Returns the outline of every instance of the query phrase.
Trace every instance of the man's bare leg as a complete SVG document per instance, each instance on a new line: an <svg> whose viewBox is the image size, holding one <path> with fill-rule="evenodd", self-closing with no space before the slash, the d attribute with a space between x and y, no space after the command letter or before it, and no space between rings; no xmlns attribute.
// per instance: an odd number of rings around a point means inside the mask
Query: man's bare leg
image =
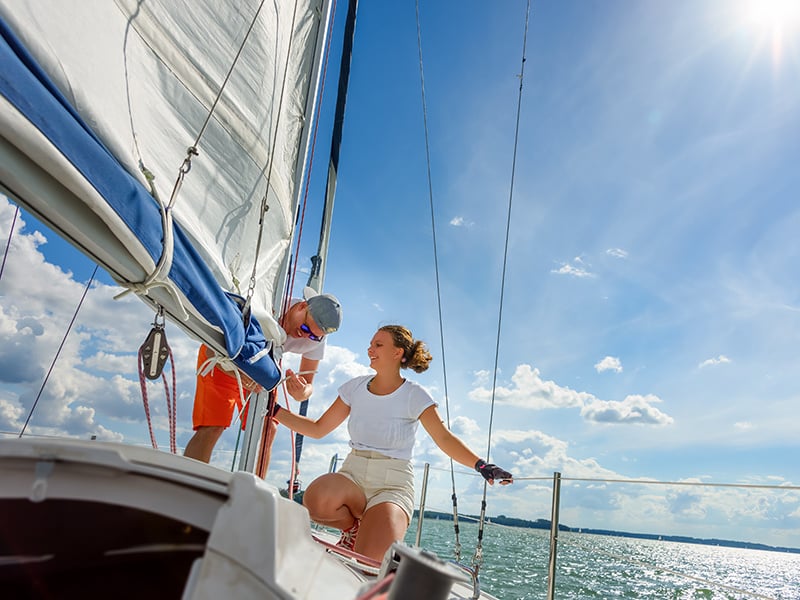
<svg viewBox="0 0 800 600"><path fill-rule="evenodd" d="M225 428L218 426L200 426L187 444L184 452L184 456L209 463L214 447L221 436Z"/></svg>

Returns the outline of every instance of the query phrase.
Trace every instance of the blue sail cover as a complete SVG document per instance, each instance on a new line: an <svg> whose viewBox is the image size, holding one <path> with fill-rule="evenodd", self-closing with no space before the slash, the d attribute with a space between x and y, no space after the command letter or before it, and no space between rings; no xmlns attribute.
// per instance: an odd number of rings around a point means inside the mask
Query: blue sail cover
<svg viewBox="0 0 800 600"><path fill-rule="evenodd" d="M156 263L161 255L163 238L162 221L159 207L150 194L118 161L92 131L10 29L4 20L0 19L1 42L0 47L0 94L63 155L117 215ZM221 331L225 351L244 372L268 390L273 388L280 379L280 373L268 351L268 342L256 317L249 318L246 328L237 299L222 288L179 224L174 223L174 257L168 277L182 293L186 302L213 327ZM15 165L3 158L3 189L59 229L53 215L43 214L29 198L25 189L18 188L11 173ZM112 265L105 265L115 278L122 279ZM219 339L205 339L211 346L219 348ZM202 338L203 329L191 331ZM173 311L172 317L180 323Z"/></svg>

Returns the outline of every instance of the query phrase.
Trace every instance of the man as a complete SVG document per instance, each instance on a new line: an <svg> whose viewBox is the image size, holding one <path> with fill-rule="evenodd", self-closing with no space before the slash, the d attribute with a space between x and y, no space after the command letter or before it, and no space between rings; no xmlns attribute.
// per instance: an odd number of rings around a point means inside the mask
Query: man
<svg viewBox="0 0 800 600"><path fill-rule="evenodd" d="M341 323L342 313L338 299L330 294L318 294L310 287L304 289L304 299L294 298L289 308L280 320L280 324L286 333L286 340L283 346L274 348L275 359L279 361L283 352L289 352L301 355L299 372L286 371L286 390L295 400L302 401L307 400L313 392L313 379L319 363L324 356L325 336L338 330ZM209 463L214 447L225 429L230 425L234 408L242 409L238 382L235 376L217 366L210 373L203 375L198 374L193 413L193 426L195 433L186 446L183 455ZM250 391L257 392L262 389L251 379L240 372L245 398ZM212 351L202 344L198 356L198 371ZM264 451L263 464L268 464L271 444L274 439L272 434ZM273 433L276 426L269 418L266 425ZM241 420L243 429L245 421L244 415Z"/></svg>

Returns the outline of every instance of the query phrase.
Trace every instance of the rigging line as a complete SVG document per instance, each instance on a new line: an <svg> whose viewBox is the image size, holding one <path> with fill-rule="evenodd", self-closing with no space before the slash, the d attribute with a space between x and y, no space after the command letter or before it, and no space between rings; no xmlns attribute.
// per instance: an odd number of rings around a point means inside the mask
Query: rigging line
<svg viewBox="0 0 800 600"><path fill-rule="evenodd" d="M122 49L124 70L125 92L130 129L135 154L138 160L140 170L149 184L151 194L157 199L159 206L163 203L157 198L157 191L154 184L155 177L149 169L145 167L138 140L138 135L134 121L129 66L129 52L128 48L130 33L134 26L134 22L138 19L141 8L141 3L138 3L126 23Z"/></svg>
<svg viewBox="0 0 800 600"><path fill-rule="evenodd" d="M358 0L349 0L345 18L340 60L338 84L332 129L331 142L320 228L320 235L316 254L310 258L312 265L306 285L321 291L324 287L325 272L327 268L327 258L331 234L333 213L338 174L340 153L343 136L345 113L355 38L356 22L358 7Z"/></svg>
<svg viewBox="0 0 800 600"><path fill-rule="evenodd" d="M161 213L163 234L162 253L154 270L142 283L130 286L123 292L114 298L117 299L132 291L144 295L148 293L150 287L162 285L172 295L181 311L181 319L188 320L188 315L179 296L172 286L162 282L157 284L156 280L162 277L162 273L168 272L172 265L174 247L173 236L173 210L184 179L191 169L192 157L199 155L197 147L213 115L262 10L266 0L262 0L252 18L222 83L201 127L198 132L194 142L187 150L187 154L179 170L168 204L165 206L155 190L152 173L144 167L140 157L140 168L149 184L151 192L159 207ZM255 263L247 304L255 284ZM139 151L135 132L132 128L137 156ZM266 200L266 193L262 206L262 217L260 223L263 228L263 206ZM256 249L260 248L261 228L259 234L259 245ZM284 88L286 75L284 70ZM127 32L125 44L127 43Z"/></svg>
<svg viewBox="0 0 800 600"><path fill-rule="evenodd" d="M432 183L429 132L427 117L427 107L425 91L420 17L419 10L419 0L416 0L416 18L422 107L428 189L431 222L434 264L441 349L446 420L448 429L450 428L450 413L444 338L441 293L437 246L436 227ZM455 537L454 553L456 561L460 561L460 553L461 547L459 536L456 488L454 472L454 462L450 457L450 468Z"/></svg>
<svg viewBox="0 0 800 600"><path fill-rule="evenodd" d="M13 216L10 228L7 242L2 262L2 265L0 265L0 280L2 280L2 277L6 263L9 252L15 226L16 221L20 210L18 204L15 208L14 216Z"/></svg>
<svg viewBox="0 0 800 600"><path fill-rule="evenodd" d="M266 170L266 187L262 201L260 212L258 235L256 243L252 270L248 287L243 314L248 314L256 283L257 268L264 227L264 217L269 208L267 204L276 149L281 113L286 89L286 85L297 16L298 4L295 2L290 29L291 33L288 42L284 65L280 96L278 102L277 113ZM263 4L263 0L259 9L259 12Z"/></svg>
<svg viewBox="0 0 800 600"><path fill-rule="evenodd" d="M331 144L320 226L320 234L316 255L311 257L312 265L306 285L319 292L323 291L328 248L331 226L340 148L342 140L345 109L354 41L358 0L348 0L344 23L338 81ZM337 4L334 0L329 24L328 49L326 54L318 104L320 109L327 78L327 69L330 57L330 47ZM294 439L294 458L292 477L296 477L305 437L298 433ZM310 181L314 154L312 150L306 182L306 197ZM295 261L290 282L287 289L293 291L298 261ZM306 415L308 400L300 403L299 414ZM298 232L297 256L299 256L301 228ZM316 124L318 129L320 121L318 109ZM289 305L287 299L283 306ZM314 142L316 143L316 128Z"/></svg>
<svg viewBox="0 0 800 600"><path fill-rule="evenodd" d="M419 0L416 0L416 16L421 92L426 160L428 191L430 209L434 263L440 336L440 342L442 350L443 378L448 429L450 425L450 416L447 386L444 337L442 323L443 319L442 310L436 230L432 183L429 135L424 77L420 19L419 14Z"/></svg>
<svg viewBox="0 0 800 600"><path fill-rule="evenodd" d="M253 17L232 61L224 79L211 106L207 112L204 122L199 130L193 143L187 150L187 155L180 168L178 177L174 186L169 205L166 209L162 208L162 212L166 210L170 210L173 206L183 181L184 176L190 171L191 167L192 156L196 156L199 154L197 148L206 129L226 88L232 74L257 21L266 0L262 0L259 5ZM284 88L286 73L284 70ZM273 152L274 150L274 139L273 141ZM292 25L294 27L294 18ZM291 38L289 44L291 47Z"/></svg>
<svg viewBox="0 0 800 600"><path fill-rule="evenodd" d="M209 110L205 120L194 142L193 147L197 146L215 111L216 107L220 100L230 78L235 68L263 7L266 0L262 0L259 5L251 21L243 39L232 61L229 69Z"/></svg>
<svg viewBox="0 0 800 600"><path fill-rule="evenodd" d="M330 12L328 27L328 31L323 69L316 105L316 112L311 146L309 154L309 163L306 171L304 193L300 211L297 222L298 232L296 237L295 252L295 256L299 256L303 227L309 192L311 175L313 168L316 144L319 126L322 100L324 93L330 54L333 26L337 2L333 0ZM296 261L290 276L289 289L293 290L298 263ZM283 306L284 312L288 310L288 306ZM320 292L323 290L316 290Z"/></svg>
<svg viewBox="0 0 800 600"><path fill-rule="evenodd" d="M23 435L32 417L34 411L40 399L49 378L55 366L55 364L66 341L68 335L76 319L97 272L99 267L96 263L92 274L85 287L82 295L55 355L32 406L24 424L18 435L20 439Z"/></svg>
<svg viewBox="0 0 800 600"><path fill-rule="evenodd" d="M287 266L287 281L283 291L283 297L280 304L281 310L280 317L277 321L282 328L284 325L283 321L291 300L293 291L288 280L293 282L293 278L289 278L289 274L296 271L297 257L290 255L288 257L289 264Z"/></svg>
<svg viewBox="0 0 800 600"><path fill-rule="evenodd" d="M561 477L562 481L601 482L631 484L662 485L667 485L697 487L743 488L748 489L764 489L787 490L800 490L800 486L796 485L785 485L779 484L775 485L763 484L727 483L703 482L679 481L670 481L626 479L611 479L589 478Z"/></svg>
<svg viewBox="0 0 800 600"><path fill-rule="evenodd" d="M235 471L237 455L239 448L241 437L242 427L237 427L238 431L234 449L233 452L232 465L231 463L230 473Z"/></svg>
<svg viewBox="0 0 800 600"><path fill-rule="evenodd" d="M489 421L486 460L490 461L493 422L496 394L496 387L499 357L500 342L507 264L514 186L519 135L519 128L527 44L528 28L530 9L530 0L527 0L520 74L519 75L519 87L511 170L508 205L501 280L496 342ZM478 536L478 542L473 560L476 576L482 561L482 539L484 530L488 482L484 481Z"/></svg>
<svg viewBox="0 0 800 600"><path fill-rule="evenodd" d="M513 198L516 164L519 135L519 129L526 53L530 7L530 0L528 0L526 14L523 41L523 46L517 108L509 194L506 229L501 280L500 298L498 316L494 367L493 372L492 391L489 426L489 440L486 455L489 462L491 447L491 439L496 393L496 386L499 356L501 328L504 298L506 273ZM486 486L484 486L484 495L485 497Z"/></svg>

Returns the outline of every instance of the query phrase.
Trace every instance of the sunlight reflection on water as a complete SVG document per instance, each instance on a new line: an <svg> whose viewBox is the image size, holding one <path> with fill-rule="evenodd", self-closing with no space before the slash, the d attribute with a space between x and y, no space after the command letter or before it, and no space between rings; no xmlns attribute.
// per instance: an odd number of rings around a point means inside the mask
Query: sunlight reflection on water
<svg viewBox="0 0 800 600"><path fill-rule="evenodd" d="M561 533L558 544L555 597L559 599L622 598L686 600L712 599L739 600L766 598L785 600L800 600L800 554L583 534ZM549 531L506 527L488 524L484 533L483 546L484 561L480 569L481 587L502 600L537 600L546 598L549 548ZM426 519L423 528L422 545L446 560L453 560L454 535L452 522ZM462 553L461 564L471 564L477 539L477 525L460 522ZM416 520L408 531L407 543L413 543L416 532Z"/></svg>

